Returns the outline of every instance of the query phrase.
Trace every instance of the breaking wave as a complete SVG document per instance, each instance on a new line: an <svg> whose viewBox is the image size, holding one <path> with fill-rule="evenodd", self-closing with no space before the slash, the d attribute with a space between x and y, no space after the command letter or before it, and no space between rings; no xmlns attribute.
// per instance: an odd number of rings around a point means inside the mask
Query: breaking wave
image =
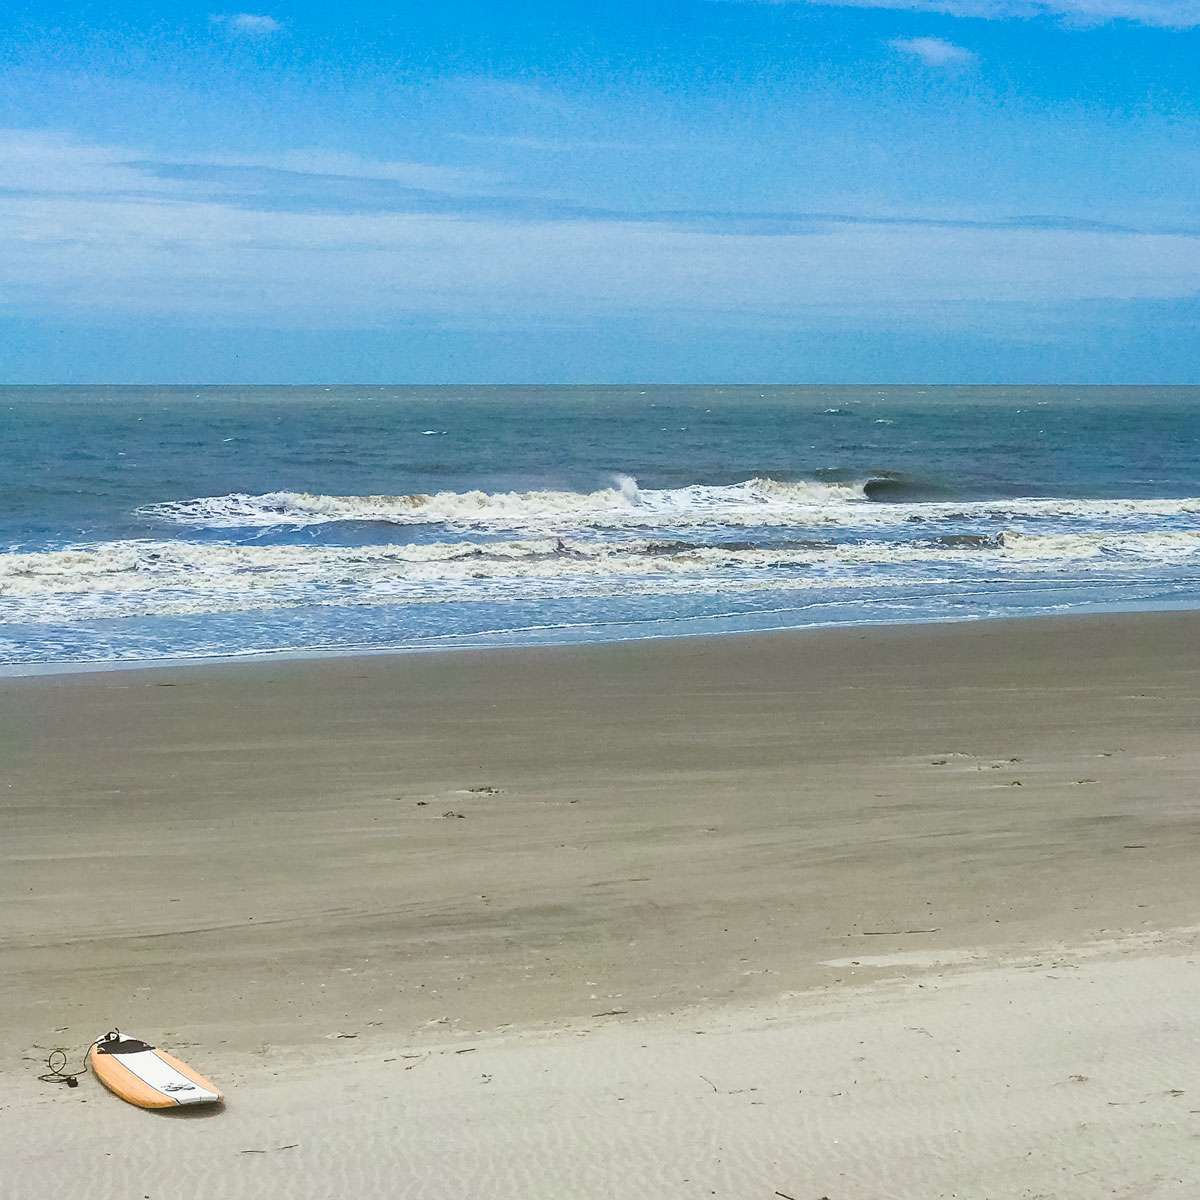
<svg viewBox="0 0 1200 1200"><path fill-rule="evenodd" d="M147 505L138 511L143 516L204 528L302 526L340 522L361 522L403 525L442 525L464 529L486 527L528 528L577 526L630 527L707 523L770 524L809 516L827 506L864 505L873 480L856 483L788 482L758 477L730 486L695 485L668 489L641 488L632 477L617 475L611 487L590 492L555 490L497 493L479 491L400 495L334 496L285 491L256 495L234 494Z"/></svg>
<svg viewBox="0 0 1200 1200"><path fill-rule="evenodd" d="M255 495L240 493L151 504L138 509L139 516L194 528L221 529L297 527L353 522L408 526L439 525L451 529L565 530L575 528L683 528L702 525L779 526L828 523L885 524L899 520L999 520L1024 517L1057 517L1087 519L1158 517L1200 513L1200 498L1162 500L1031 498L969 501L919 500L923 486L914 480L880 475L858 482L782 481L759 477L728 486L696 484L672 489L641 488L630 476L616 476L612 487L590 492L551 490L494 493L479 491L400 495L335 496L286 491Z"/></svg>

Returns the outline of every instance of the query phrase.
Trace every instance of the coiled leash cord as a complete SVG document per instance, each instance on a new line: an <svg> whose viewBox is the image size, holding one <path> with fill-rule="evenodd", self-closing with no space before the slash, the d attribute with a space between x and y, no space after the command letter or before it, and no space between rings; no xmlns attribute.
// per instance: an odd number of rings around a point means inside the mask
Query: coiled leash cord
<svg viewBox="0 0 1200 1200"><path fill-rule="evenodd" d="M85 1052L84 1064L79 1070L72 1072L65 1070L68 1060L67 1052L61 1048L52 1049L46 1059L47 1072L38 1076L38 1080L49 1083L64 1083L69 1087L73 1088L78 1086L78 1077L86 1073L87 1069Z"/></svg>
<svg viewBox="0 0 1200 1200"><path fill-rule="evenodd" d="M50 1083L64 1083L71 1088L78 1087L78 1077L86 1074L88 1069L87 1056L93 1046L102 1041L120 1037L119 1031L112 1031L103 1038L90 1042L83 1054L82 1065L79 1070L72 1072L65 1070L68 1062L68 1055L66 1050L60 1047L53 1048L46 1058L47 1072L38 1076L39 1081Z"/></svg>

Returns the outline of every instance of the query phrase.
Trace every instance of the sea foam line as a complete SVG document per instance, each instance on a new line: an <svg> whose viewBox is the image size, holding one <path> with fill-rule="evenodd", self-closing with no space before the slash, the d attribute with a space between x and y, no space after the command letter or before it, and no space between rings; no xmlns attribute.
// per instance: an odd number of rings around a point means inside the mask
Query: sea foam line
<svg viewBox="0 0 1200 1200"><path fill-rule="evenodd" d="M756 567L970 561L985 557L1062 563L1098 558L1141 562L1178 559L1200 554L1200 529L1052 532L1007 529L989 534L962 533L891 540L692 541L680 539L591 540L553 537L477 542L460 541L418 544L327 545L211 542L180 540L123 539L53 550L0 553L0 595L27 588L114 586L152 590L191 578L264 577L276 571L294 580L323 578L330 572L365 578L381 572L431 580L489 575L548 576L596 571L618 573L692 572L732 566Z"/></svg>
<svg viewBox="0 0 1200 1200"><path fill-rule="evenodd" d="M162 615L348 603L393 604L448 600L538 600L631 591L662 596L749 590L931 586L984 573L1015 580L1074 571L1120 575L1160 568L1200 569L1200 531L1036 535L1009 530L987 538L957 536L894 541L692 544L680 541L594 541L547 538L485 543L439 543L430 545L314 546L127 540L50 551L0 555L0 617L11 622L75 621L84 617Z"/></svg>

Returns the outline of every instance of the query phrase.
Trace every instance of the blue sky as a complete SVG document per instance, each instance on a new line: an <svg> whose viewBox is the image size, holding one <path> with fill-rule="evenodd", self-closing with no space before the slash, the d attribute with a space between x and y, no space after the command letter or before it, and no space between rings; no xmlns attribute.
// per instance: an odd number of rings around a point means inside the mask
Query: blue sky
<svg viewBox="0 0 1200 1200"><path fill-rule="evenodd" d="M112 2L106 6L15 3L0 22L0 382L712 382L1200 382L1200 0L859 0L825 4L687 0L593 3L272 4L251 10Z"/></svg>

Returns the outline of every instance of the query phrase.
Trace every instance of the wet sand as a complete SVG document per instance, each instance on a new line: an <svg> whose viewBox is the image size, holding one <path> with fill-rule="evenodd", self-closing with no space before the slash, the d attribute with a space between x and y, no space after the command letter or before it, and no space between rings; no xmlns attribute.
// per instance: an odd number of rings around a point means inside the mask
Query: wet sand
<svg viewBox="0 0 1200 1200"><path fill-rule="evenodd" d="M0 1145L16 1170L15 1198L86 1184L90 1195L161 1194L163 1165L100 1161L118 1135L211 1172L214 1195L425 1196L791 1195L797 1200L939 1196L1192 1196L1200 1168L1200 1082L1193 1029L1200 834L1200 615L1144 615L845 630L590 647L206 666L0 681L0 1007L9 1033ZM170 1120L126 1108L89 1079L70 1092L34 1080L49 1045L80 1046L114 1024L176 1050L231 1091L226 1110L207 1120Z"/></svg>

